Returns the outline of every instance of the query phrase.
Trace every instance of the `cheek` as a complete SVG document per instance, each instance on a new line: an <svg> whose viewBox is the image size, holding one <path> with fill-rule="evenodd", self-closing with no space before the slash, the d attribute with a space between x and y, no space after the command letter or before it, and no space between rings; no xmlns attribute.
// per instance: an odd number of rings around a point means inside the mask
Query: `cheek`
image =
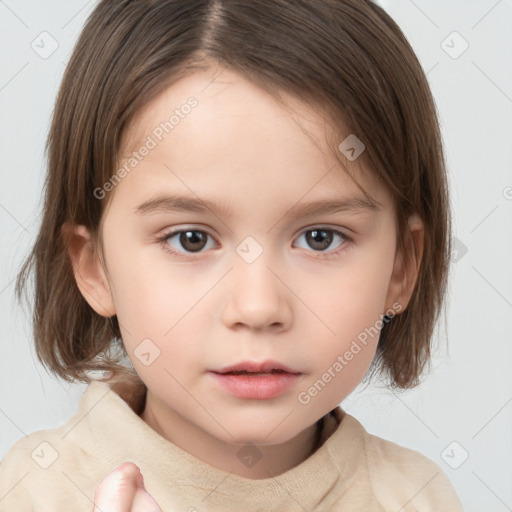
<svg viewBox="0 0 512 512"><path fill-rule="evenodd" d="M126 336L133 344L139 339L143 339L147 337L159 337L172 327L180 310L178 297L171 292L173 283L155 261L151 262L148 256L149 251L143 250L125 238L119 237L115 239L110 238L110 246L106 247L107 263L111 285L111 290L116 311L123 333L123 340Z"/></svg>
<svg viewBox="0 0 512 512"><path fill-rule="evenodd" d="M129 308L140 310L140 306L152 302L157 303L161 300L158 295L166 285L168 289L173 284L165 274L168 269L162 256L157 257L159 249L156 243L143 245L136 235L126 231L119 233L112 229L104 235L109 237L105 248L106 252L107 265L112 280L114 300L116 304L116 308L120 308L119 314L130 313Z"/></svg>
<svg viewBox="0 0 512 512"><path fill-rule="evenodd" d="M338 269L331 269L321 280L324 293L318 293L319 287L310 287L310 303L316 303L317 311L323 311L326 318L338 328L332 328L339 334L349 335L353 336L357 334L353 329L368 327L374 324L380 314L384 313L387 294L392 272L393 262L392 255L386 256L386 252L374 251L359 252L354 251Z"/></svg>
<svg viewBox="0 0 512 512"><path fill-rule="evenodd" d="M391 274L394 253L390 250L389 254L378 252L353 253L345 266L318 279L324 293L318 294L318 288L309 287L308 303L322 321L317 323L319 332L325 333L318 338L318 349L312 353L312 365L318 368L328 368L337 361L338 356L346 354L343 371L346 380L354 380L354 386L365 372L373 359L382 326L382 316L385 312L386 297Z"/></svg>
<svg viewBox="0 0 512 512"><path fill-rule="evenodd" d="M303 352L308 355L308 362L311 373L301 390L298 400L302 404L309 404L320 411L334 407L341 402L355 389L367 372L375 355L382 325L381 315L384 311L385 295L378 289L385 284L381 276L377 282L370 274L361 275L358 280L355 275L337 280L337 286L330 295L331 300L325 300L323 313L321 317L330 329L320 326L323 336L309 336L303 340ZM322 304L317 303L316 307L320 311Z"/></svg>
<svg viewBox="0 0 512 512"><path fill-rule="evenodd" d="M116 313L120 324L123 341L129 354L137 353L137 347L142 346L143 340L151 340L151 343L145 341L149 351L158 353L159 357L151 367L152 372L171 361L178 360L185 361L190 353L200 349L196 346L204 336L200 332L205 323L210 320L206 317L208 313L201 299L219 277L209 276L199 283L193 281L193 275L184 271L176 266L172 267L162 258L156 258L154 249L131 251L129 245L121 243L111 247L109 272L112 280ZM138 371L138 363L134 360L134 365ZM142 367L141 372L147 371Z"/></svg>

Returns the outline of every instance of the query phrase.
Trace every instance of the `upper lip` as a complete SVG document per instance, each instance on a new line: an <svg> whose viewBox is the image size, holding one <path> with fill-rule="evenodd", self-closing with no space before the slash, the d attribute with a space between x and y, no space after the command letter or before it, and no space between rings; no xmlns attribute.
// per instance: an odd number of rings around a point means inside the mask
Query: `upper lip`
<svg viewBox="0 0 512 512"><path fill-rule="evenodd" d="M301 373L290 368L283 364L272 360L267 360L262 362L250 361L246 361L227 366L220 369L212 370L215 373L220 373L218 374L240 371L255 372L262 372L274 370L281 370L290 373Z"/></svg>

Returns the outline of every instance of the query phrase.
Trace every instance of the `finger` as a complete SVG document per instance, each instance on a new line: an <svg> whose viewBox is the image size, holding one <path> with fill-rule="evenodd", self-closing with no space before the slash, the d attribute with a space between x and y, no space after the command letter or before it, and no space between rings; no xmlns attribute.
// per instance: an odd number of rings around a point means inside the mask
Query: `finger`
<svg viewBox="0 0 512 512"><path fill-rule="evenodd" d="M96 490L94 498L94 507L93 512L131 512L134 498L137 488L142 485L142 478L138 467L130 461L123 464L110 473L101 483Z"/></svg>
<svg viewBox="0 0 512 512"><path fill-rule="evenodd" d="M132 507L131 512L162 512L162 511L154 499L144 488L141 488L136 491Z"/></svg>

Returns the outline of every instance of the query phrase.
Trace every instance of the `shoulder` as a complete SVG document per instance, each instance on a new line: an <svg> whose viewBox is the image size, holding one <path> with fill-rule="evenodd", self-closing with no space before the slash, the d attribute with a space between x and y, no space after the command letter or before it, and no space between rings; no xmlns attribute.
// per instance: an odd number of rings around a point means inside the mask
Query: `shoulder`
<svg viewBox="0 0 512 512"><path fill-rule="evenodd" d="M102 457L89 423L91 410L99 411L99 407L93 407L99 403L107 388L101 384L94 384L89 386L80 401L77 412L66 421L55 428L37 431L23 437L12 445L0 463L0 512L10 512L14 510L21 512L47 512L69 508L76 510L87 510L90 506L89 496L93 495L95 486L101 479L101 474L109 471L108 467Z"/></svg>
<svg viewBox="0 0 512 512"><path fill-rule="evenodd" d="M69 508L76 510L88 510L90 503L88 496L94 490L91 486L91 481L87 478L88 466L92 464L103 469L103 464L89 453L82 444L65 437L70 425L70 421L53 429L37 431L26 436L14 443L0 463L0 512L10 512L14 510L18 512L52 512ZM82 492L77 492L78 487Z"/></svg>
<svg viewBox="0 0 512 512"><path fill-rule="evenodd" d="M376 498L385 510L400 510L404 512L462 512L462 506L447 476L440 466L419 452L402 446L369 433L364 428L355 418L350 417L352 421L356 422L363 438L366 459L368 478L374 494Z"/></svg>
<svg viewBox="0 0 512 512"><path fill-rule="evenodd" d="M16 503L16 509L23 512L31 510L30 503L30 499L25 492L23 481L27 476L24 470L25 463L24 459L20 454L25 452L25 448L21 448L25 443L25 439L21 439L14 444L0 462L0 512L6 512L11 509Z"/></svg>
<svg viewBox="0 0 512 512"><path fill-rule="evenodd" d="M14 509L20 512L32 511L34 503L32 499L36 490L40 490L46 483L41 484L41 475L52 466L59 454L54 447L59 445L54 430L42 430L23 437L14 443L0 462L0 512L8 511Z"/></svg>

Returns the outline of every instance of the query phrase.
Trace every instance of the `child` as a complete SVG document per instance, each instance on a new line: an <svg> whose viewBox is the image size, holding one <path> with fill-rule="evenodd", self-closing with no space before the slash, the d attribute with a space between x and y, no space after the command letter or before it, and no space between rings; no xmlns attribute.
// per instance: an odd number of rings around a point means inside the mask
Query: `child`
<svg viewBox="0 0 512 512"><path fill-rule="evenodd" d="M418 453L372 435L338 406L364 377L381 370L393 387L414 387L429 359L430 338L443 301L448 269L450 220L444 162L435 108L424 73L399 27L371 0L102 0L91 15L72 55L58 96L48 143L49 168L42 226L34 248L20 275L17 293L22 293L32 268L35 273L35 340L38 357L56 376L89 383L75 416L59 427L29 435L12 447L0 465L0 511L282 511L461 511L460 503L442 469Z"/></svg>

